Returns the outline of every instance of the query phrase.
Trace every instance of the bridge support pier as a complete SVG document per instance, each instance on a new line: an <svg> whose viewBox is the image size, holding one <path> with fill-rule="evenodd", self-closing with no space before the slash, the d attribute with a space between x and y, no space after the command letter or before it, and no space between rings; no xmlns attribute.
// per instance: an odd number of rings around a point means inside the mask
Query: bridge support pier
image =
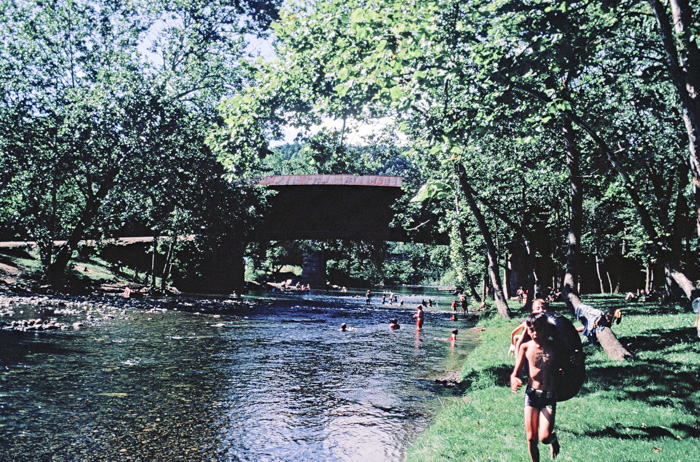
<svg viewBox="0 0 700 462"><path fill-rule="evenodd" d="M308 285L313 289L319 290L326 289L326 272L325 270L326 260L324 252L320 251L311 251L304 254L302 267L301 282L304 285Z"/></svg>

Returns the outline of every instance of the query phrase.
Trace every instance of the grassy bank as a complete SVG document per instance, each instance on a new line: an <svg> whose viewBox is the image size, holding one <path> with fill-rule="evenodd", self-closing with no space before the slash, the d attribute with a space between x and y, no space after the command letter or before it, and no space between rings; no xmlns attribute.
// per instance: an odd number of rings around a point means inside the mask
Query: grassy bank
<svg viewBox="0 0 700 462"><path fill-rule="evenodd" d="M602 349L585 344L587 359L587 381L576 397L557 405L556 428L563 449L557 461L700 461L700 419L698 415L700 395L700 343L694 326L695 314L688 308L662 306L654 303L628 303L621 297L586 297L586 302L602 309L621 307L624 311L623 323L613 329L620 340L636 357L631 361L620 363L610 361ZM482 333L482 342L468 358L462 369L462 376L466 389L463 395L443 402L443 407L430 427L407 451L407 461L529 461L524 434L522 389L516 396L511 391L507 382L515 360L507 355L510 333L525 313L512 320L483 319L480 324L487 329ZM541 445L542 460L549 460L549 449Z"/></svg>
<svg viewBox="0 0 700 462"><path fill-rule="evenodd" d="M86 294L95 291L107 292L120 291L127 285L135 286L136 276L133 271L127 268L121 268L117 271L114 266L98 257L91 255L83 258L76 258L67 269L67 284L65 288L65 293ZM42 268L37 248L32 246L13 247L0 248L0 290L31 292L43 292L49 287L42 284Z"/></svg>

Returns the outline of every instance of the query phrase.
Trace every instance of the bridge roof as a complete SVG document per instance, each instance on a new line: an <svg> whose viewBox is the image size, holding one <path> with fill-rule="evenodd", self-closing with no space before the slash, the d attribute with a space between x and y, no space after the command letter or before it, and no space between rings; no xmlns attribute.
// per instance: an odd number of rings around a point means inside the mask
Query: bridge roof
<svg viewBox="0 0 700 462"><path fill-rule="evenodd" d="M259 185L272 186L290 186L327 185L350 186L369 186L396 187L400 188L402 185L402 178L394 176L369 175L359 176L347 174L329 175L281 175L267 176L261 179Z"/></svg>

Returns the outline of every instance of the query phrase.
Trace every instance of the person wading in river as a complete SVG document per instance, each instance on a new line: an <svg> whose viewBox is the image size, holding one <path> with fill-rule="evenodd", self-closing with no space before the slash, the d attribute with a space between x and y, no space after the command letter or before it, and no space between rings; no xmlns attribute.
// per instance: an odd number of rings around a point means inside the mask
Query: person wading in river
<svg viewBox="0 0 700 462"><path fill-rule="evenodd" d="M421 329L423 325L424 321L424 315L423 306L418 304L417 309L417 313L412 317L416 319L416 325L418 329Z"/></svg>

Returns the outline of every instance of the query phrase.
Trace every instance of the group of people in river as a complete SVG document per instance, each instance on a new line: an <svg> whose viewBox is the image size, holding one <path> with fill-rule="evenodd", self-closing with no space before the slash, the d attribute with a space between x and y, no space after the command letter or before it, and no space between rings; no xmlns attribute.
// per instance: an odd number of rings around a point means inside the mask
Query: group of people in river
<svg viewBox="0 0 700 462"><path fill-rule="evenodd" d="M422 299L420 304L416 305L416 312L412 315L412 319L415 320L416 330L419 331L423 328L425 321L425 309L434 305L433 300L429 299L428 300ZM459 317L457 307L460 306L462 313L469 314L468 303L467 297L459 293L459 297L451 303L452 311L450 321L458 321ZM403 306L403 300L399 300L397 296L392 292L383 292L381 304L391 303L390 304L398 303L400 307ZM397 318L391 318L389 325L389 330L395 330L402 329ZM454 342L456 341L459 330L455 328L451 330L451 335L445 339L436 339ZM372 302L372 292L368 289L365 294L365 303L369 306ZM347 326L347 323L342 323L339 331L346 332L354 329Z"/></svg>
<svg viewBox="0 0 700 462"><path fill-rule="evenodd" d="M399 300L397 295L390 291L390 292L382 292L381 304L388 304L392 305L396 302L399 306L403 306L403 300ZM365 296L365 301L367 305L371 305L372 301L372 295L371 290L367 289Z"/></svg>

